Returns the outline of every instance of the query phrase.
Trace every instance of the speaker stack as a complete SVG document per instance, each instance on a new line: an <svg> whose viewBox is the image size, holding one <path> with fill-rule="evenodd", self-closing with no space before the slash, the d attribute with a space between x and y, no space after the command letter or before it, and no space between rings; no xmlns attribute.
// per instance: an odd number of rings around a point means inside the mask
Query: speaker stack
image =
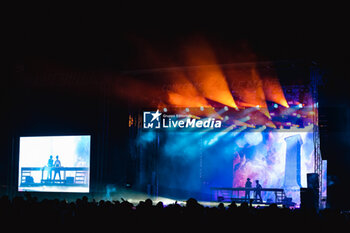
<svg viewBox="0 0 350 233"><path fill-rule="evenodd" d="M319 206L319 177L317 173L308 173L307 176L307 188L301 188L300 190L301 208L306 209L311 209L318 210Z"/></svg>

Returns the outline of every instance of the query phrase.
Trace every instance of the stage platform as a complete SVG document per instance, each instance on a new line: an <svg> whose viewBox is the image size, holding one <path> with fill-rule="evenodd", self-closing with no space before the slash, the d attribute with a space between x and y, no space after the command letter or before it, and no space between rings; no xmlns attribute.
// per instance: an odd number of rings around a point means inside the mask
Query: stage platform
<svg viewBox="0 0 350 233"><path fill-rule="evenodd" d="M31 186L38 186L46 185L48 186L53 185L60 186L58 185L71 186L88 186L88 181L89 169L86 167L62 167L54 168L56 167L49 168L47 166L43 167L21 167L20 187ZM40 182L35 182L33 177L34 175L38 176L40 173ZM66 176L69 171L73 176ZM46 174L46 180L44 178ZM57 175L57 180L56 178Z"/></svg>
<svg viewBox="0 0 350 233"><path fill-rule="evenodd" d="M19 191L23 191L52 192L78 192L85 193L89 192L89 168L85 167L67 167L49 168L46 166L44 167L22 167L20 175Z"/></svg>
<svg viewBox="0 0 350 233"><path fill-rule="evenodd" d="M232 202L241 203L245 202L249 203L251 200L255 204L259 205L264 204L268 205L274 203L278 205L293 206L295 205L290 198L286 197L284 189L276 188L262 188L260 193L272 192L274 195L274 199L270 199L262 202L258 200L254 199L256 188L235 187L237 188L219 187L212 187L211 190L213 193L212 198L213 196L213 201L227 203L227 202L231 203ZM250 193L250 197L254 197L247 200L245 196L246 191Z"/></svg>

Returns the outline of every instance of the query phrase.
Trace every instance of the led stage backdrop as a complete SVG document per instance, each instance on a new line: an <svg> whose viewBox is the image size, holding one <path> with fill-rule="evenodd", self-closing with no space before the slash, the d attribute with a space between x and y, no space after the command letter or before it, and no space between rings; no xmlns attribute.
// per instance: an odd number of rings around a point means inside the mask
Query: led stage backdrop
<svg viewBox="0 0 350 233"><path fill-rule="evenodd" d="M214 200L210 188L215 187L244 187L246 180L250 178L255 188L255 180L259 180L263 188L283 188L287 197L291 197L293 202L300 203L300 195L299 191L301 187L307 187L307 173L314 173L314 146L312 126L297 130L256 131L252 132L238 129L227 132L162 132L161 155L159 167L159 177L161 189L165 192L159 195L171 196L176 199L190 195L203 200ZM147 143L155 138L154 132L144 132L142 138ZM274 199L273 193L263 192L262 195L264 202L270 199Z"/></svg>
<svg viewBox="0 0 350 233"><path fill-rule="evenodd" d="M58 192L78 192L85 193L89 192L90 153L90 144L91 138L88 134L81 136L46 136L24 137L20 137L18 187L18 191Z"/></svg>

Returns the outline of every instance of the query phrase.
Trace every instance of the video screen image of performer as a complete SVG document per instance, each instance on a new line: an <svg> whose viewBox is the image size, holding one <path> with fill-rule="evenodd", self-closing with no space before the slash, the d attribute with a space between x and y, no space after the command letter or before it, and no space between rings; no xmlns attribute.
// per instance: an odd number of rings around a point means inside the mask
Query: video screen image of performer
<svg viewBox="0 0 350 233"><path fill-rule="evenodd" d="M46 167L47 172L47 179L50 180L51 180L52 176L52 171L53 163L54 159L53 161L53 157L51 154L47 164L47 165L48 166L43 168L44 170Z"/></svg>
<svg viewBox="0 0 350 233"><path fill-rule="evenodd" d="M61 163L59 159L59 157L57 154L56 159L54 163L54 169L53 167L54 172L54 175L53 180L55 180L57 174L59 175L59 179L61 182L61 175L60 170L59 168L61 167Z"/></svg>

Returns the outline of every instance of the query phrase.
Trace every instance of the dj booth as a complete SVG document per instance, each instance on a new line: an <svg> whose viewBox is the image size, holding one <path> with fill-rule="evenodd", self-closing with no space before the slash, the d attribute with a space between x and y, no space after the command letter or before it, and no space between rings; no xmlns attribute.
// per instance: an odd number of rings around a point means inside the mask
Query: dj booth
<svg viewBox="0 0 350 233"><path fill-rule="evenodd" d="M28 186L51 185L56 185L83 186L88 185L89 167L60 167L56 168L54 167L50 168L45 166L46 167L22 167L21 170L20 186ZM41 176L40 182L34 182L33 174L37 173L40 172ZM70 176L67 176L68 171L70 174ZM51 171L51 177L49 174ZM43 174L46 173L46 176Z"/></svg>
<svg viewBox="0 0 350 233"><path fill-rule="evenodd" d="M269 199L265 202L259 202L259 200L255 200L255 188L251 188L239 187L235 188L213 187L211 189L214 193L213 198L214 196L215 201L224 202L231 202L233 201L239 203L244 202L248 202L252 199L254 203L265 204L273 203L278 204L282 204L290 206L294 205L293 204L291 198L287 198L285 194L284 189L276 188L264 188L260 189L261 193L266 192L272 192L274 197L274 201L273 199ZM246 192L250 192L250 200L247 200L245 197Z"/></svg>

